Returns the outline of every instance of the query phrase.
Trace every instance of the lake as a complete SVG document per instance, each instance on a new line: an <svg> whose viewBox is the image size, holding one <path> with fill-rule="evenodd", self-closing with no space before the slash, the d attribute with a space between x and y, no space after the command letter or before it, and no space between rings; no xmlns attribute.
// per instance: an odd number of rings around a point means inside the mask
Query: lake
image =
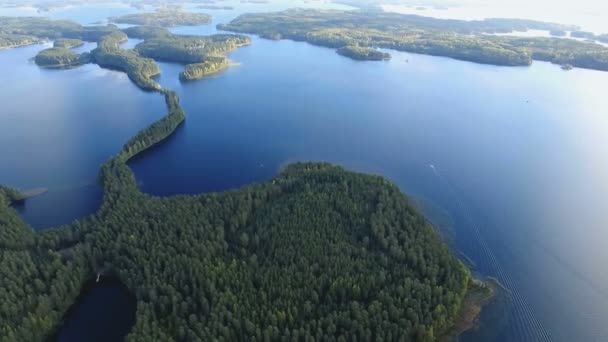
<svg viewBox="0 0 608 342"><path fill-rule="evenodd" d="M608 198L608 157L597 148L608 143L605 133L608 128L608 101L599 93L608 80L608 73L577 69L567 72L549 63L536 63L531 67L514 68L480 65L441 58L393 52L393 61L386 63L356 62L337 55L332 50L294 42L256 39L252 45L232 53L230 58L242 64L212 79L183 84L178 81L179 65L162 63L161 85L177 90L188 118L184 127L170 140L131 164L143 191L156 195L218 191L272 178L287 162L317 159L341 164L349 169L385 175L432 212L445 212L453 226L456 248L473 260L479 273L495 277L513 292L508 321L503 330L494 330L490 341L592 340L608 336L602 322L608 313L605 265L608 255L604 248L608 238L604 225L608 218L603 205Z"/></svg>
<svg viewBox="0 0 608 342"><path fill-rule="evenodd" d="M183 66L162 62L159 83L178 92L188 121L166 142L130 163L143 192L161 196L226 190L271 178L286 164L296 161L330 161L358 171L385 175L418 203L430 220L453 232L453 248L470 259L478 275L496 277L508 289L506 298L488 309L480 329L462 336L464 341L607 341L608 293L607 250L608 156L603 148L608 145L608 98L604 95L608 73L579 69L564 71L557 66L536 61L531 67L498 67L412 54L394 52L390 62L357 62L337 55L333 50L290 41L272 41L255 38L252 45L233 52L229 58L241 64L219 75L201 81L181 83L177 77ZM124 75L89 65L68 71L41 70L27 60L41 47L37 46L0 52L1 83L14 85L0 92L5 108L0 115L0 147L6 160L0 170L0 183L24 188L48 186L52 191L25 204L24 218L35 225L36 219L28 216L37 206L41 212L70 212L62 217L37 216L40 224L52 219L64 224L95 206L101 196L93 181L99 164L116 152L129 136L165 112L161 97L136 90ZM214 33L213 26L174 28L177 33ZM63 189L84 189L53 200L44 200ZM13 102L26 94L27 102Z"/></svg>
<svg viewBox="0 0 608 342"><path fill-rule="evenodd" d="M120 341L128 334L135 321L135 314L136 302L135 298L118 279L110 277L101 277L99 281L92 279L86 283L77 301L66 313L65 322L59 331L46 342L74 342L78 341L97 342Z"/></svg>
<svg viewBox="0 0 608 342"><path fill-rule="evenodd" d="M145 93L135 87L124 73L103 69L91 64L68 70L50 70L38 68L31 59L40 50L51 46L50 43L0 51L0 84L4 85L0 94L0 101L3 105L0 115L0 154L3 158L0 176L0 183L24 190L43 187L50 189L47 193L29 200L16 207L26 221L36 228L44 228L68 223L75 219L94 213L101 203L102 193L96 181L100 165L119 150L126 141L140 130L166 114L164 99L158 94ZM89 50L96 45L89 43L77 50Z"/></svg>

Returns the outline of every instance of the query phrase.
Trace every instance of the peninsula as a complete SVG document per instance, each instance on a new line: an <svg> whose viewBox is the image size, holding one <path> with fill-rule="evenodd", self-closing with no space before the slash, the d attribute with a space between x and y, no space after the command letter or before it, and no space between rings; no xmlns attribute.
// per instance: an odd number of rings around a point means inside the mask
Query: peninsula
<svg viewBox="0 0 608 342"><path fill-rule="evenodd" d="M65 226L34 233L9 204L21 194L0 186L0 294L0 341L43 341L53 334L85 283L101 274L110 275L124 283L137 299L136 322L127 339L134 341L255 340L299 339L304 340L390 340L400 336L412 341L430 341L449 332L454 326L472 280L469 272L397 186L382 177L354 173L326 163L298 163L289 166L269 181L226 192L164 198L142 194L127 162L168 138L186 118L176 93L159 85L151 77L160 71L154 58L192 64L183 72L198 78L212 62L222 67L224 61L215 58L249 42L247 36L217 35L206 37L174 36L162 29L131 29L122 31L112 25L84 27L71 22L31 18L11 20L10 32L18 31L43 39L67 38L98 41L98 47L90 53L90 62L125 72L141 89L157 92L166 99L167 115L135 135L100 168L99 180L104 192L103 203L94 215ZM128 38L129 31L147 38L133 50L122 50L118 44Z"/></svg>
<svg viewBox="0 0 608 342"><path fill-rule="evenodd" d="M478 21L447 20L403 14L367 11L351 11L300 9L293 9L280 12L247 14L240 16L229 23L218 25L219 29L236 32L257 34L264 38L275 39L290 39L337 49L352 46L373 48L377 47L415 53L448 57L471 62L508 66L529 66L533 60L546 61L561 65L568 64L577 67L608 71L608 48L596 43L560 38L532 38L490 35L486 33L521 31L531 29L564 30L576 28L563 25L516 19L489 19ZM359 54L347 54L348 57L359 57Z"/></svg>

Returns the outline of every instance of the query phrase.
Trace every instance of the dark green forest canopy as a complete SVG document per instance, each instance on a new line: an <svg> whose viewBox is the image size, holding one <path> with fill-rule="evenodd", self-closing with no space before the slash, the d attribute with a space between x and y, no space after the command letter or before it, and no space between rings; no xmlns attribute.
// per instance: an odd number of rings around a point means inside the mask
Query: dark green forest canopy
<svg viewBox="0 0 608 342"><path fill-rule="evenodd" d="M186 118L175 92L162 88L149 77L159 70L154 60L140 56L138 51L121 49L119 45L128 35L112 26L80 28L64 21L47 30L34 19L33 24L20 26L25 33L55 38L66 37L87 40L98 36L98 46L91 54L91 60L103 66L123 70L140 88L157 91L165 98L168 114L130 139L118 154L102 166L98 179L104 190L103 202L96 214L68 225L36 233L20 219L10 203L22 198L22 193L0 186L0 341L43 341L52 333L86 281L101 273L119 278L137 297L136 323L128 337L128 341L281 340L285 339L318 340L354 339L431 341L448 331L453 324L469 283L470 273L453 255L434 230L396 186L381 177L353 173L329 164L311 163L290 165L271 181L227 192L165 198L152 197L139 192L135 178L127 164L129 160L169 137ZM166 39L166 31L155 29L136 30L153 41ZM206 38L205 46L228 37L220 35ZM228 44L209 50L221 53L234 47Z"/></svg>
<svg viewBox="0 0 608 342"><path fill-rule="evenodd" d="M154 38L147 39L142 43L138 44L135 49L141 56L149 57L158 60L187 64L192 63L200 63L206 61L209 56L221 56L233 50L251 43L251 39L247 36L228 34L218 34L207 36L175 35L161 35Z"/></svg>
<svg viewBox="0 0 608 342"><path fill-rule="evenodd" d="M34 59L36 64L43 67L54 68L65 68L77 66L83 64L88 63L89 59L89 53L77 54L67 48L59 47L54 47L52 48L46 49L39 52Z"/></svg>
<svg viewBox="0 0 608 342"><path fill-rule="evenodd" d="M122 176L102 173L107 192L102 209L95 217L34 235L22 223L11 229L8 237L3 226L0 270L4 276L0 282L0 337L16 341L41 341L52 329L77 294L84 281L99 272L118 276L137 296L137 319L129 341L208 340L214 337L226 340L260 340L267 336L274 340L284 336L318 338L383 338L389 340L407 336L413 340L430 340L450 327L460 305L469 277L468 272L396 187L382 178L353 173L325 164L297 164L289 167L272 181L224 193L160 198L143 195L136 190L133 177L127 169L113 170ZM4 207L2 217L10 222L19 222L12 208Z"/></svg>
<svg viewBox="0 0 608 342"><path fill-rule="evenodd" d="M13 34L6 34L0 33L0 49L2 49L22 46L40 43L44 41L44 39L29 35Z"/></svg>
<svg viewBox="0 0 608 342"><path fill-rule="evenodd" d="M59 38L60 39L56 39L53 43L53 46L57 48L65 48L69 49L77 47L84 45L83 41L79 39Z"/></svg>
<svg viewBox="0 0 608 342"><path fill-rule="evenodd" d="M413 15L379 12L346 11L303 9L293 9L281 12L248 14L241 15L228 24L218 25L220 29L237 32L257 34L270 39L291 39L334 48L349 46L377 47L424 54L443 56L479 63L512 66L531 64L534 59L592 69L608 70L608 48L592 42L582 42L571 39L549 38L526 38L495 36L486 33L531 29L572 29L568 26L516 19L488 19L481 21L469 21L438 19Z"/></svg>
<svg viewBox="0 0 608 342"><path fill-rule="evenodd" d="M184 81L188 81L200 79L220 72L231 66L230 65L230 61L224 57L212 57L214 58L209 58L205 61L201 63L188 64L180 75L180 80Z"/></svg>
<svg viewBox="0 0 608 342"><path fill-rule="evenodd" d="M120 30L115 25L99 26L84 26L67 20L53 20L36 17L0 17L0 48L5 48L35 43L50 39L54 39L57 47L40 52L35 60L38 65L48 67L67 67L92 62L106 68L116 69L126 72L131 80L142 89L156 91L161 88L151 77L160 74L160 69L153 59L162 60L186 64L211 62L206 66L218 67L217 60L225 58L224 54L251 42L249 37L231 34L219 34L208 36L192 36L174 35L164 28L156 26L138 26ZM79 45L83 41L93 41L98 43L98 47L89 54L76 55L66 48ZM146 40L134 49L122 49L119 45L130 37ZM215 68L218 72L224 68Z"/></svg>
<svg viewBox="0 0 608 342"><path fill-rule="evenodd" d="M337 53L344 56L357 60L370 60L374 61L387 60L391 58L390 54L376 50L376 49L364 47L354 46L346 46L337 49Z"/></svg>

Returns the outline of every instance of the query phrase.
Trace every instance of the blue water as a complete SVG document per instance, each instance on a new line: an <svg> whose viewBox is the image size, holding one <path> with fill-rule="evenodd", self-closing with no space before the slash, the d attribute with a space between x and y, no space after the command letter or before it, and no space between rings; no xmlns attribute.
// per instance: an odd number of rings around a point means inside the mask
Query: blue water
<svg viewBox="0 0 608 342"><path fill-rule="evenodd" d="M242 64L214 78L182 85L176 77L183 66L163 63L160 83L179 92L188 122L171 140L131 164L143 191L157 195L217 191L271 178L289 161L320 160L341 164L347 168L387 176L420 202L446 211L454 225L455 247L473 260L480 275L497 277L512 293L505 308L495 308L503 317L466 336L464 340L527 341L591 341L608 339L608 329L603 323L608 315L606 253L608 216L603 205L608 199L608 156L602 151L608 142L608 99L600 93L608 82L608 73L577 69L567 72L549 63L535 63L531 68L510 68L480 65L441 58L393 52L393 60L386 63L356 62L337 55L332 50L294 42L256 39L252 45L232 53L230 58Z"/></svg>
<svg viewBox="0 0 608 342"><path fill-rule="evenodd" d="M538 62L523 68L487 66L441 58L393 52L391 62L357 62L337 55L332 50L289 41L269 41L255 38L254 43L231 54L230 58L241 65L209 79L181 84L177 78L181 65L161 63L160 83L179 92L188 120L171 139L131 163L142 191L157 195L219 191L271 178L288 162L310 160L335 162L350 169L385 175L416 200L433 221L451 222L454 248L471 259L478 274L495 277L508 288L504 299L487 309L480 329L462 337L466 341L608 341L608 273L605 266L608 262L608 210L608 155L604 150L608 143L608 99L605 95L608 73L579 69L563 72L558 66ZM70 186L93 181L99 164L118 149L128 136L165 111L160 98L136 90L123 75L89 66L67 71L40 71L25 59L36 54L10 51L0 51L0 68L11 68L0 74L0 84L13 84L23 92L4 87L0 99L20 115L8 116L4 109L0 114L0 154L9 157L0 169L0 183L24 187L45 186L54 182ZM75 195L39 204L39 208L54 212L68 208L76 219L79 205L100 194L83 189L82 198L68 203ZM216 30L208 26L172 29L177 33L207 33ZM62 108L85 105L94 114L81 121L83 111ZM40 135L50 129L58 138L38 142ZM88 81L97 87L83 87L88 72L97 75ZM26 92L31 101L12 103ZM48 88L27 91L44 81ZM120 113L96 108L124 108ZM17 75L13 70L18 67L30 73ZM123 123L122 132L110 123ZM50 148L53 158L44 158Z"/></svg>
<svg viewBox="0 0 608 342"><path fill-rule="evenodd" d="M135 299L128 291L123 284L116 279L102 277L98 283L93 278L86 285L77 302L70 309L64 319L65 321L60 330L48 342L101 342L122 341L129 332L135 321Z"/></svg>
<svg viewBox="0 0 608 342"><path fill-rule="evenodd" d="M0 51L0 101L2 108L0 116L0 153L2 160L0 171L0 183L24 190L43 187L50 189L46 194L30 199L17 208L27 222L36 228L43 228L69 223L73 220L94 213L101 203L102 193L96 181L100 165L118 150L133 135L165 114L164 101L160 95L141 92L123 73L103 69L91 64L68 70L50 70L38 68L30 59L40 50L52 45L50 43ZM95 43L88 43L76 50L81 52L95 48Z"/></svg>

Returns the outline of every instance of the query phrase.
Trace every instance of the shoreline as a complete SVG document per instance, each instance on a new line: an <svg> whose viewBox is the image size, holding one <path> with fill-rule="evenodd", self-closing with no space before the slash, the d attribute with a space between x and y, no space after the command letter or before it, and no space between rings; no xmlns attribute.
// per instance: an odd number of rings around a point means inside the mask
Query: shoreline
<svg viewBox="0 0 608 342"><path fill-rule="evenodd" d="M469 282L467 291L464 297L452 328L442 337L437 340L445 342L456 339L463 334L478 327L480 322L480 318L483 313L484 308L495 299L498 287L504 288L498 281L493 278L489 277L484 280L471 278Z"/></svg>
<svg viewBox="0 0 608 342"><path fill-rule="evenodd" d="M4 46L0 47L0 51L6 50L14 48L24 47L32 45L43 44L49 42L49 40L40 40L42 41L28 43L13 45L8 46Z"/></svg>
<svg viewBox="0 0 608 342"><path fill-rule="evenodd" d="M150 89L143 87L130 77L135 84L145 91L155 91L165 96L167 114L138 132L124 145L117 156L106 161L100 169L100 183L103 187L104 199L102 205L97 211L96 215L103 211L111 211L114 206L118 206L122 197L131 193L142 194L138 189L134 175L127 163L130 159L146 151L170 137L185 120L185 115L175 92L167 88L162 87L150 78L160 73L160 69L157 73L142 75L146 80L154 83L154 88ZM487 289L482 282L471 279L466 286L465 294L457 314L454 318L456 324L448 331L454 331L454 337L474 327L482 308L492 296L484 296L478 297L477 287ZM18 200L23 200L46 193L49 189L43 188L38 188L20 194ZM231 61L226 67L218 70L220 72L234 65ZM119 70L131 75L128 69L124 70ZM100 67L104 67L99 61L95 61Z"/></svg>
<svg viewBox="0 0 608 342"><path fill-rule="evenodd" d="M19 202L36 197L37 197L46 193L50 190L49 189L45 187L39 187L41 188L37 188L31 189L27 191L19 192L19 195L12 201L16 202Z"/></svg>

